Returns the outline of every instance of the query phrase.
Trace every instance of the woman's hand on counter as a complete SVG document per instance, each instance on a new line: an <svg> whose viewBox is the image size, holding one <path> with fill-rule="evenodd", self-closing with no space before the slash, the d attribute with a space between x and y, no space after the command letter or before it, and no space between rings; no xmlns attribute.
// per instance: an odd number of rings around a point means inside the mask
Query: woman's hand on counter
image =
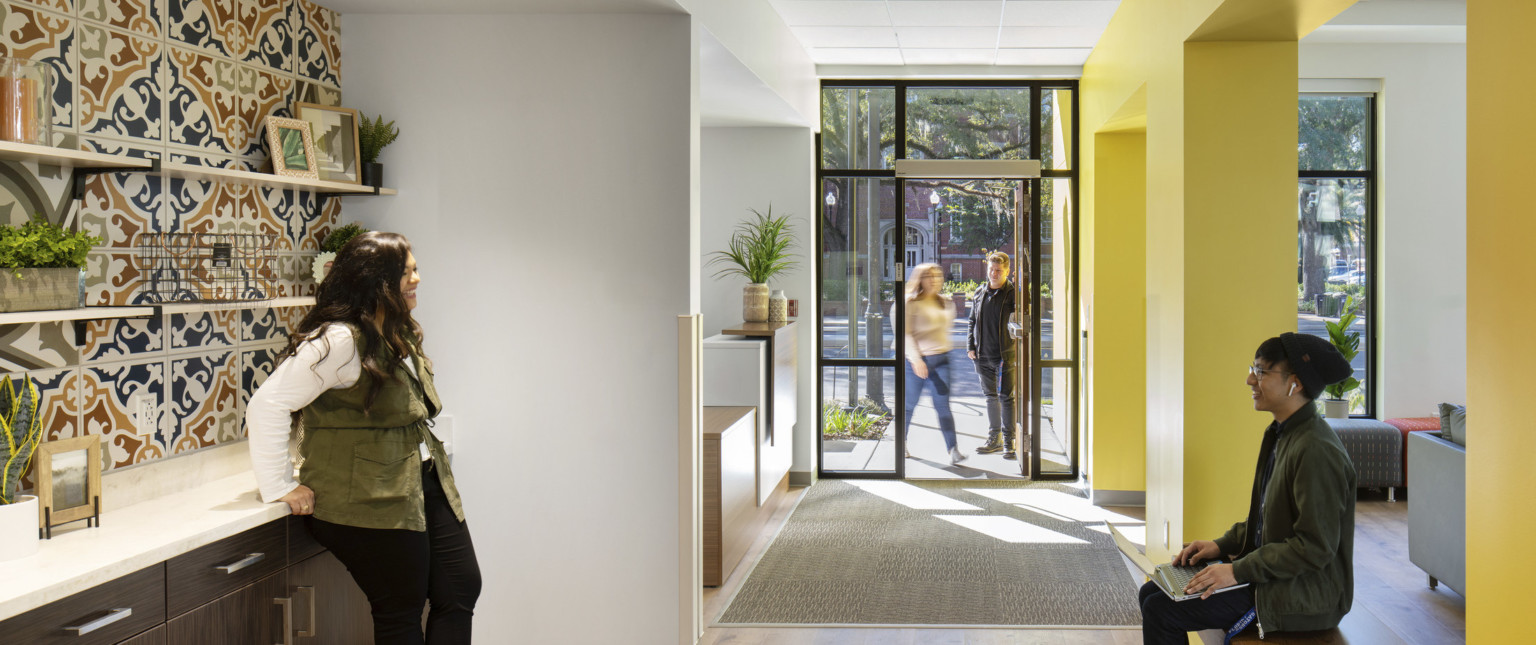
<svg viewBox="0 0 1536 645"><path fill-rule="evenodd" d="M313 514L315 494L311 489L301 484L278 500L288 504L293 515L309 515Z"/></svg>

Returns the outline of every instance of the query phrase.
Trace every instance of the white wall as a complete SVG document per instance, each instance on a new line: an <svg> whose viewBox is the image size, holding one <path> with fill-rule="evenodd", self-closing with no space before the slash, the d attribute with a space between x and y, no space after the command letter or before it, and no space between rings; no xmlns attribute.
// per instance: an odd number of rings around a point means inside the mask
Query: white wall
<svg viewBox="0 0 1536 645"><path fill-rule="evenodd" d="M1378 338L1381 418L1435 416L1437 403L1466 401L1466 65L1465 44L1385 45L1310 44L1303 40L1299 53L1301 78L1380 78L1379 173L1382 191L1379 205L1378 273L1381 319Z"/></svg>
<svg viewBox="0 0 1536 645"><path fill-rule="evenodd" d="M693 19L679 15L350 15L342 17L346 104L396 120L404 134L381 156L398 197L348 199L343 218L404 233L412 239L423 277L418 313L456 436L455 468L485 581L476 620L477 643L678 643L679 598L677 314L690 313L690 269L698 253L695 192L696 60Z"/></svg>
<svg viewBox="0 0 1536 645"><path fill-rule="evenodd" d="M800 312L797 337L799 366L797 432L794 438L793 471L814 473L816 440L815 362L814 265L814 135L808 128L705 128L701 130L701 249L705 262L711 252L724 249L736 224L751 216L748 207L765 213L771 203L775 215L791 214L802 257L796 272L772 279L770 288L785 291L786 297L799 300ZM701 290L704 336L717 335L724 326L742 321L742 288L746 281L738 277L712 278L718 266L704 266Z"/></svg>

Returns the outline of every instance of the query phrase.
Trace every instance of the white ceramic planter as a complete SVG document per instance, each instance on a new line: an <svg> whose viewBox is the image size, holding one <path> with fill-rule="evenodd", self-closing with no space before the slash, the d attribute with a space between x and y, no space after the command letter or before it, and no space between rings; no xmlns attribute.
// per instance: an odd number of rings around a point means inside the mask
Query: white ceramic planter
<svg viewBox="0 0 1536 645"><path fill-rule="evenodd" d="M1350 404L1348 400L1334 399L1325 399L1325 417L1335 419L1346 419L1350 418Z"/></svg>
<svg viewBox="0 0 1536 645"><path fill-rule="evenodd" d="M7 505L0 505L0 561L23 558L31 555L37 551L39 543L39 515L38 502L35 496L23 495L18 502Z"/></svg>

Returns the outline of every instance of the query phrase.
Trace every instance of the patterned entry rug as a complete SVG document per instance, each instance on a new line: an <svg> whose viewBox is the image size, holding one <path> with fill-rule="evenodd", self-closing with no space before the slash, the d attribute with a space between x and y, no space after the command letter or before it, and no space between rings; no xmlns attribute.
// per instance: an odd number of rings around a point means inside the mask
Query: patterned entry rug
<svg viewBox="0 0 1536 645"><path fill-rule="evenodd" d="M1108 533L1106 522L1137 531L1144 522L1092 506L1079 490L1058 483L989 481L891 481L823 480L811 487L719 618L718 625L803 624L878 625L1140 626L1137 586Z"/></svg>

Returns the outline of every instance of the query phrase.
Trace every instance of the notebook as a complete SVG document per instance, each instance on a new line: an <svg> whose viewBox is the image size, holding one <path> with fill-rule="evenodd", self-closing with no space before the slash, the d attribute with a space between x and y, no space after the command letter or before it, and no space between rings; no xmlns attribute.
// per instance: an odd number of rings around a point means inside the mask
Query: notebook
<svg viewBox="0 0 1536 645"><path fill-rule="evenodd" d="M1173 600L1182 601L1200 597L1201 593L1187 594L1183 592L1189 581L1203 568L1220 561L1214 561L1199 565L1176 566L1170 563L1155 565L1140 550L1137 546L1116 529L1113 524L1107 524L1110 532L1117 546L1126 557ZM1248 586L1248 583L1241 583L1213 591L1213 593L1220 593Z"/></svg>

